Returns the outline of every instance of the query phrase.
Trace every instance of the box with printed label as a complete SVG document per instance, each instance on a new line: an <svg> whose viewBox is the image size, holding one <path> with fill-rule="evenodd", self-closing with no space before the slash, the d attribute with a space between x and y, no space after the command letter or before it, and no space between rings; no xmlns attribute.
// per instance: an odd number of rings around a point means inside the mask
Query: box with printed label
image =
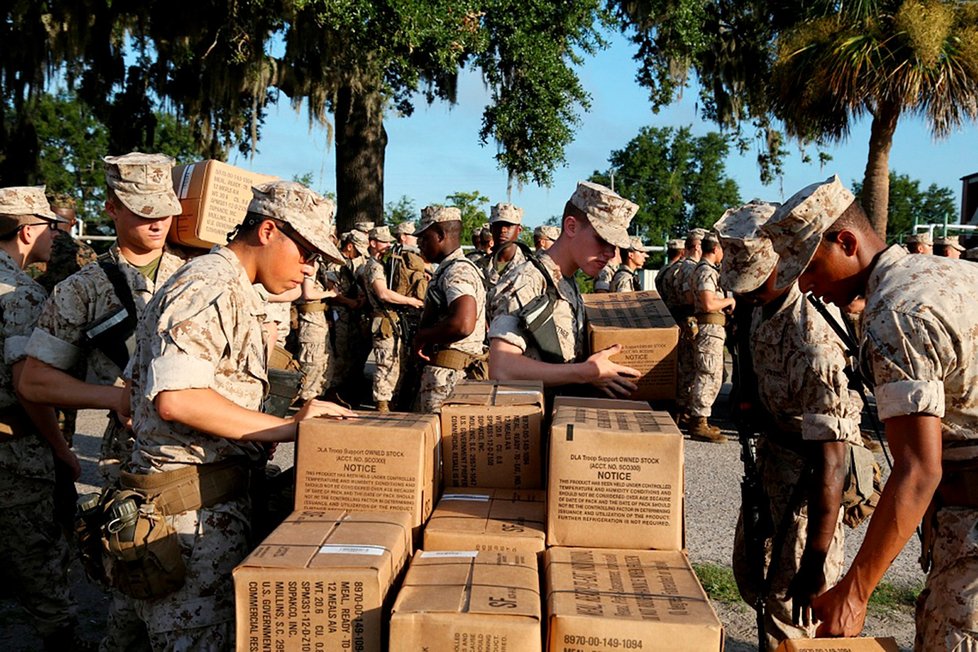
<svg viewBox="0 0 978 652"><path fill-rule="evenodd" d="M547 545L672 550L684 548L684 507L683 436L666 412L598 409L581 407L559 407L551 431L548 500Z"/></svg>
<svg viewBox="0 0 978 652"><path fill-rule="evenodd" d="M411 517L405 512L294 512L233 570L237 650L363 650L367 652L380 652L385 649L387 612L394 596L390 589L397 581L411 553Z"/></svg>
<svg viewBox="0 0 978 652"><path fill-rule="evenodd" d="M545 555L545 569L548 645L549 652L619 652L623 650L640 650L644 652L723 651L723 627L687 559L682 551L645 551L557 547L548 549Z"/></svg>
<svg viewBox="0 0 978 652"><path fill-rule="evenodd" d="M182 210L179 216L174 217L168 236L169 241L191 247L208 249L216 244L227 244L227 234L243 221L252 197L252 186L274 180L276 177L247 171L217 160L208 160L197 163L175 166L172 171L175 192L180 200Z"/></svg>
<svg viewBox="0 0 978 652"><path fill-rule="evenodd" d="M416 541L420 541L420 528L430 515L437 497L436 468L439 428L438 415L363 412L357 418L345 419L322 417L300 421L295 456L296 493L295 510L408 511L411 515Z"/></svg>
<svg viewBox="0 0 978 652"><path fill-rule="evenodd" d="M637 410L647 411L651 409L650 404L646 401L590 397L568 396L554 396L551 414L555 415L557 411L560 407L581 407L601 409L614 409Z"/></svg>
<svg viewBox="0 0 978 652"><path fill-rule="evenodd" d="M542 382L461 381L441 407L443 474L445 486L529 489L543 489L541 438L544 404Z"/></svg>
<svg viewBox="0 0 978 652"><path fill-rule="evenodd" d="M545 549L546 505L546 492L542 490L481 489L473 488L450 488L445 491L425 527L423 549L428 550L468 550L516 552L536 555Z"/></svg>
<svg viewBox="0 0 978 652"><path fill-rule="evenodd" d="M584 295L590 353L600 351L619 343L623 350L610 358L614 362L634 368L641 373L637 390L628 398L644 400L675 400L677 353L679 330L668 309L655 291L590 294Z"/></svg>
<svg viewBox="0 0 978 652"><path fill-rule="evenodd" d="M541 605L537 556L531 554L473 551L420 551L413 558L393 607L390 625L390 652L419 652L423 650L469 652L504 651L534 652L542 650Z"/></svg>
<svg viewBox="0 0 978 652"><path fill-rule="evenodd" d="M776 652L799 652L803 651L816 652L899 652L899 647L894 638L888 637L881 638L838 638L804 639L791 639L783 641Z"/></svg>

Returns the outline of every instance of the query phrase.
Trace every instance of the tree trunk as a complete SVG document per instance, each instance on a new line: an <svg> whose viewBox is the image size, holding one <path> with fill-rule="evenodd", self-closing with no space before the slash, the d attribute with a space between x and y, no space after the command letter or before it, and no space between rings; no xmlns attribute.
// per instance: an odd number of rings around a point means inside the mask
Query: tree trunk
<svg viewBox="0 0 978 652"><path fill-rule="evenodd" d="M889 190L889 157L893 138L900 114L900 105L894 102L881 101L873 115L867 162L862 189L861 203L875 231L885 240L888 216Z"/></svg>
<svg viewBox="0 0 978 652"><path fill-rule="evenodd" d="M362 221L382 222L384 209L383 198L385 150L387 142L387 135L383 123L383 98L376 92L358 93L345 86L338 90L335 109L337 220L338 233L351 229L354 223Z"/></svg>

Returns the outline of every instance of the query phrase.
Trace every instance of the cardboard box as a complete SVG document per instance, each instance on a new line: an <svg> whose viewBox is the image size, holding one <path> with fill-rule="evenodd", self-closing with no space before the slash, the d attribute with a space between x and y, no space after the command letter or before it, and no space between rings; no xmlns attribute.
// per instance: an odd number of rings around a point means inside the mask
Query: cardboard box
<svg viewBox="0 0 978 652"><path fill-rule="evenodd" d="M215 244L227 244L227 234L243 221L252 197L251 186L275 180L277 177L247 171L217 160L208 160L192 164L175 166L172 171L174 188L182 207L181 215L175 217L167 238L172 242L191 247L208 249Z"/></svg>
<svg viewBox="0 0 978 652"><path fill-rule="evenodd" d="M541 490L450 488L443 494L424 530L424 550L469 550L517 552L530 555L540 553L545 549L546 527L546 492Z"/></svg>
<svg viewBox="0 0 978 652"><path fill-rule="evenodd" d="M800 651L823 652L899 652L899 647L894 638L885 637L883 638L831 638L786 640L778 647L776 652L791 652Z"/></svg>
<svg viewBox="0 0 978 652"><path fill-rule="evenodd" d="M545 580L546 584L548 647L549 652L618 652L625 650L676 652L683 650L721 652L723 643L723 627L684 554L678 551L652 551L552 548L546 552Z"/></svg>
<svg viewBox="0 0 978 652"><path fill-rule="evenodd" d="M683 510L684 506L683 437L667 412L561 407L555 416L551 433L548 502L547 545L672 550L684 548Z"/></svg>
<svg viewBox="0 0 978 652"><path fill-rule="evenodd" d="M667 307L655 291L590 294L584 296L590 352L596 352L617 344L622 344L622 351L610 359L615 362L637 369L642 375L638 382L638 390L628 398L646 400L674 400L677 381L676 369L679 331Z"/></svg>
<svg viewBox="0 0 978 652"><path fill-rule="evenodd" d="M295 512L268 536L234 571L237 651L335 649L347 649L380 652L385 649L385 628L389 589L398 580L411 552L411 518L406 512L373 513L351 512Z"/></svg>
<svg viewBox="0 0 978 652"><path fill-rule="evenodd" d="M439 443L439 423L436 415L365 412L355 419L316 418L302 421L299 425L295 452L296 486L295 510L408 511L411 515L415 536L420 537L420 528L430 515L436 498L436 453Z"/></svg>
<svg viewBox="0 0 978 652"><path fill-rule="evenodd" d="M646 401L642 401L619 399L569 396L556 396L553 401L552 412L554 416L560 407L578 407L602 409L613 409L636 410L647 411L651 409L650 404Z"/></svg>
<svg viewBox="0 0 978 652"><path fill-rule="evenodd" d="M543 473L541 438L544 404L542 382L461 381L443 404L441 410L443 474L445 486L532 489L543 489Z"/></svg>
<svg viewBox="0 0 978 652"><path fill-rule="evenodd" d="M510 553L423 551L414 556L394 605L390 623L390 651L441 651L476 652L503 651L535 652L542 650L541 603L536 556Z"/></svg>

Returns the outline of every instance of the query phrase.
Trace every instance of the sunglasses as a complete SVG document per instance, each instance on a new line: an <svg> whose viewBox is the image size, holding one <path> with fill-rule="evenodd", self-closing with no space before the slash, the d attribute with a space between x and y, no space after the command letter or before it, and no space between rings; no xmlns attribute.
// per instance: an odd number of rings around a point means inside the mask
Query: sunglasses
<svg viewBox="0 0 978 652"><path fill-rule="evenodd" d="M50 221L44 221L42 222L25 224L18 227L18 230L30 226L47 226L50 230L54 231L58 230L58 223Z"/></svg>
<svg viewBox="0 0 978 652"><path fill-rule="evenodd" d="M295 244L299 252L302 264L312 265L318 262L321 258L321 253L313 249L295 230L292 226L284 222L274 222L277 229Z"/></svg>

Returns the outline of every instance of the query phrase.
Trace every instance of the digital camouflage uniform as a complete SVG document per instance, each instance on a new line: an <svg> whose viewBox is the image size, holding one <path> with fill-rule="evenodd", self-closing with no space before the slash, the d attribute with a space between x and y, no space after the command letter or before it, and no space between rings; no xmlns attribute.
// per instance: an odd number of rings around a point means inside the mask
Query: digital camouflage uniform
<svg viewBox="0 0 978 652"><path fill-rule="evenodd" d="M678 265L672 286L676 289L676 306L673 314L678 314L677 323L680 329L680 334L677 350L677 403L681 411L688 411L690 401L690 393L695 375L695 336L689 321L693 315L693 305L692 276L698 262L690 258L681 258Z"/></svg>
<svg viewBox="0 0 978 652"><path fill-rule="evenodd" d="M666 265L657 272L654 283L656 290L664 302L671 312L678 303L678 291L676 279L682 260L681 258L673 262Z"/></svg>
<svg viewBox="0 0 978 652"><path fill-rule="evenodd" d="M363 330L362 310L354 310L337 304L333 307L334 315L333 323L334 353L331 363L329 385L334 388L348 382L353 374L363 375L363 367L369 347L368 342L369 335ZM358 272L368 259L364 256L359 256L345 262L336 273L336 289L339 294L349 298L354 298L360 295L360 287L357 282Z"/></svg>
<svg viewBox="0 0 978 652"><path fill-rule="evenodd" d="M642 290L640 278L638 275L638 270L632 270L623 264L615 274L611 282L610 287L610 292L634 292Z"/></svg>
<svg viewBox="0 0 978 652"><path fill-rule="evenodd" d="M407 359L407 348L398 335L399 326L396 313L376 296L372 288L373 283L378 281L386 287L387 281L382 262L376 258L370 257L360 270L361 285L365 290L372 313L371 324L371 335L376 368L373 380L372 392L374 401L391 401L400 387L400 372ZM392 332L389 336L386 332L389 325Z"/></svg>
<svg viewBox="0 0 978 652"><path fill-rule="evenodd" d="M598 274L594 282L594 289L596 292L600 291L609 292L612 280L616 271L616 265L609 262Z"/></svg>
<svg viewBox="0 0 978 652"><path fill-rule="evenodd" d="M28 434L15 437L0 434L0 566L3 570L0 574L27 613L32 624L43 638L49 637L75 624L75 604L70 594L67 573L69 558L68 546L54 517L54 461L52 451L31 426ZM46 298L45 290L24 272L5 251L0 251L0 342L4 356L0 368L0 410L15 409L18 403L12 384L12 366L25 359L27 342Z"/></svg>
<svg viewBox="0 0 978 652"><path fill-rule="evenodd" d="M515 250L512 259L507 263L501 264L498 259L500 252L496 252L491 255L484 258L480 264L482 268L484 276L485 287L491 291L498 283L502 275L509 269L517 266L526 260L526 256L523 251L522 247L515 243L506 248L512 247Z"/></svg>
<svg viewBox="0 0 978 652"><path fill-rule="evenodd" d="M758 466L775 533L783 527L787 528L776 572L768 578L769 589L765 607L765 631L771 651L786 638L811 638L815 627L806 628L792 625L792 602L784 596L798 570L807 540L807 487L797 488L805 471L812 469L812 461L805 457L801 443L843 441L851 445L861 445L859 426L861 402L849 389L845 374L846 358L843 346L824 318L804 298L795 284L776 308L755 308L750 340L754 371L758 382L758 394L771 420L758 442ZM743 537L742 523L738 521L733 564L738 585L746 601L751 604L760 587L752 585ZM830 587L840 579L844 564L844 535L840 509L832 542L824 564L825 579ZM771 561L774 532L766 541L764 568L767 574ZM784 514L793 502L794 508L790 517ZM795 490L802 493L791 499ZM830 307L838 320L838 311Z"/></svg>
<svg viewBox="0 0 978 652"><path fill-rule="evenodd" d="M886 249L879 257L866 286L867 305L863 315L864 333L860 353L863 366L871 372L880 420L916 413L941 418L944 463L965 462L978 458L978 322L975 309L978 304L978 268L973 263L931 256L910 255L897 244ZM948 506L937 511L931 569L917 606L917 637L915 646L917 650L976 649L978 640L978 509Z"/></svg>
<svg viewBox="0 0 978 652"><path fill-rule="evenodd" d="M28 355L57 369L70 373L79 365L88 370L83 380L101 385L123 385L123 371L104 353L90 344L84 335L87 328L124 308L107 276L98 264L87 266L58 285L46 303L28 345ZM117 265L131 290L138 318L154 293L185 261L186 253L167 247L162 253L155 280L147 278L121 254L116 243L108 251L112 261ZM102 439L98 469L109 483L117 480L120 464L128 460L132 452L132 435L111 415Z"/></svg>
<svg viewBox="0 0 978 652"><path fill-rule="evenodd" d="M206 464L234 458L252 466L263 457L260 445L207 435L175 421L165 421L157 412L153 401L161 391L209 388L243 408L259 411L267 388L265 340L261 326L265 306L233 251L220 246L181 267L150 303L140 326L132 368L133 426L136 442L131 462L135 472L148 474L179 469L188 464ZM161 598L134 601L138 613L147 626L154 649L233 649L234 617L232 570L249 552L250 500L244 496L211 506L167 517L179 535L187 570L186 584L179 590Z"/></svg>
<svg viewBox="0 0 978 652"><path fill-rule="evenodd" d="M700 323L693 344L693 373L688 402L690 415L696 417L709 417L714 403L722 386L724 361L723 356L723 347L725 336L724 325ZM716 266L706 261L701 261L696 267L690 281L690 287L693 293L694 311L696 315L708 313L700 302L700 292L714 292L719 299L725 296L719 285L719 271Z"/></svg>
<svg viewBox="0 0 978 652"><path fill-rule="evenodd" d="M484 343L486 335L486 292L480 271L465 259L462 249L458 248L441 262L428 288L425 307L426 313L432 303L439 308L435 314L444 315L451 304L461 297L470 295L475 300L476 306L475 328L467 337L442 347L474 356L481 356L484 352ZM450 395L458 381L465 377L465 371L428 364L423 368L419 398L419 410L424 413L438 413L444 401Z"/></svg>
<svg viewBox="0 0 978 652"><path fill-rule="evenodd" d="M322 301L300 302L296 303L298 314L298 330L297 334L298 348L297 359L303 372L303 380L299 395L299 399L308 400L318 398L323 392L325 388L331 353L330 332L330 324L325 310L326 304ZM320 291L325 290L328 284L325 266L321 263L317 269L315 288Z"/></svg>
<svg viewBox="0 0 978 652"><path fill-rule="evenodd" d="M517 347L528 357L539 360L543 359L529 333L522 327L518 313L526 304L547 291L547 282L542 274L532 262L527 261L516 267L510 268L497 285L491 308L492 318L488 335L489 339L499 339ZM557 288L558 300L552 311L564 362L583 361L585 352L585 321L584 304L574 279L563 277L559 268L547 252L543 252L538 259L550 273L552 281Z"/></svg>

